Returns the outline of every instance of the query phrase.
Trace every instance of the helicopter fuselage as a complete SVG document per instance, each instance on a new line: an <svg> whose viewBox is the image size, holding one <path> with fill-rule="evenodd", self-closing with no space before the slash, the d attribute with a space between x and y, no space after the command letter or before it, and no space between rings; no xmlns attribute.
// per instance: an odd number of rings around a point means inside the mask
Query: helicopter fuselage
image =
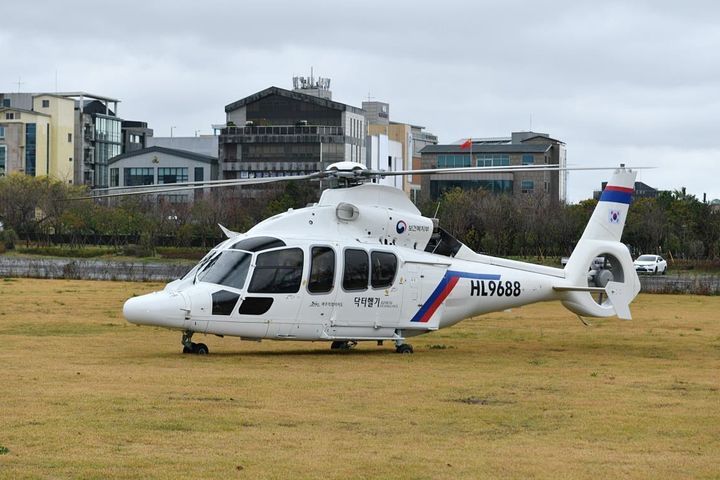
<svg viewBox="0 0 720 480"><path fill-rule="evenodd" d="M182 279L172 282L162 291L127 300L124 310L126 318L133 323L155 325L191 332L237 336L253 339L344 340L373 340L396 339L421 334L452 325L465 318L559 297L551 286L564 271L522 264L505 266L425 252L434 231L433 221L423 216L400 190L377 185L362 185L350 189L326 191L318 204L277 215L262 222L244 234L234 234L215 248Z"/></svg>
<svg viewBox="0 0 720 480"><path fill-rule="evenodd" d="M468 317L558 298L552 287L552 277L542 274L457 259L390 245L264 236L243 236L229 239L211 252L208 257L182 279L171 283L162 291L129 300L124 313L132 323L157 325L173 329L220 335L240 336L251 339L344 340L381 340L413 336L450 326Z"/></svg>

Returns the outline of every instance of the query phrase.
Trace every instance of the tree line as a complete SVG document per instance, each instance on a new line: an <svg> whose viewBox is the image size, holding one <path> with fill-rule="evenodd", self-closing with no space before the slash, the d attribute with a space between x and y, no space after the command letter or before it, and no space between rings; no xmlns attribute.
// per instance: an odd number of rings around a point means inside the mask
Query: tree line
<svg viewBox="0 0 720 480"><path fill-rule="evenodd" d="M472 191L456 189L444 193L439 201L426 203L421 209L425 215L432 216L436 212L442 226L457 238L474 250L502 256L560 256L569 255L580 237L598 202L592 198L575 204L563 204L541 195L497 195L481 190ZM681 191L661 192L658 197L634 199L630 207L622 239L634 255L645 253L656 253L684 259L717 259L720 255L720 209L700 201L694 196Z"/></svg>
<svg viewBox="0 0 720 480"><path fill-rule="evenodd" d="M245 231L266 218L291 208L299 208L318 200L319 184L312 182L284 182L253 191L253 196L242 196L232 189L216 189L188 203L169 203L147 195L103 200L79 200L88 194L84 187L71 186L46 178L13 174L0 179L0 220L4 225L4 238L15 237L20 241L49 244L59 240L79 247L101 236L115 246L136 243L151 249L160 244L182 247L193 245L211 246L222 237L218 223L237 231ZM592 199L573 204L562 204L542 196L526 195L499 195L480 190L455 189L444 193L439 201L426 203L419 206L425 216L437 216L443 228L474 250L502 256L561 256L569 254L598 202ZM720 254L720 210L680 191L662 193L656 198L635 199L631 205L622 241L635 253L665 253L677 258L716 259Z"/></svg>

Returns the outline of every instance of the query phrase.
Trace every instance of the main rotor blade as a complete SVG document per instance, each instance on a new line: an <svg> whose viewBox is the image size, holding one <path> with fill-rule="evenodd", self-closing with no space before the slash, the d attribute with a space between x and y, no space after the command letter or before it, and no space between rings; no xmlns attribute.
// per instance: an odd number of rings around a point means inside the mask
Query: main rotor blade
<svg viewBox="0 0 720 480"><path fill-rule="evenodd" d="M592 167L570 166L562 167L550 164L551 165L530 165L512 166L490 167L461 167L391 171L377 170L364 170L359 173L363 176L388 176L411 175L431 175L436 174L440 175L458 173L509 173L535 171L576 171L599 170L614 170L618 168L617 166L609 167ZM633 169L651 169L656 167L633 167Z"/></svg>
<svg viewBox="0 0 720 480"><path fill-rule="evenodd" d="M309 180L323 177L317 173L298 176L269 177L201 182L188 182L180 184L163 184L167 187L159 187L158 184L138 186L141 189L135 189L136 186L116 187L110 187L114 190L118 189L125 190L121 192L86 196L73 198L73 200L97 199L150 194L160 194L171 192L184 191L202 189L209 189L221 187L241 186L248 185L265 184L286 181ZM97 189L103 191L109 189Z"/></svg>

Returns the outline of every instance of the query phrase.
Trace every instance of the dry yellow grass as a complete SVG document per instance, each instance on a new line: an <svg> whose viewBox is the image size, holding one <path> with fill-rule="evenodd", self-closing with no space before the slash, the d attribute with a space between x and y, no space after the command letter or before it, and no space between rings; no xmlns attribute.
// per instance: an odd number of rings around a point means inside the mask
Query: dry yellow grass
<svg viewBox="0 0 720 480"><path fill-rule="evenodd" d="M120 315L124 298L156 289L159 285L127 283L0 279L0 373L0 453L0 478L28 478L352 478L719 478L720 462L720 297L640 296L633 306L635 321L603 320L585 328L558 304L538 305L466 321L455 327L414 339L415 355L395 355L391 346L360 345L354 352L330 352L326 343L243 342L233 338L200 337L212 350L207 358L180 354L179 333L127 324Z"/></svg>

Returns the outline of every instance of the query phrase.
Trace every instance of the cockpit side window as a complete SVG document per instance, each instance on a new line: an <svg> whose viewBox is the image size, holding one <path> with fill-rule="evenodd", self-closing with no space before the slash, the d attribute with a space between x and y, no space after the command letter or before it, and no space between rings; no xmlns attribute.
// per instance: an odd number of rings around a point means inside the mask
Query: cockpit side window
<svg viewBox="0 0 720 480"><path fill-rule="evenodd" d="M311 265L307 288L310 293L327 293L332 291L334 285L335 265L335 253L333 249L329 247L321 246L323 247L313 247L311 250Z"/></svg>
<svg viewBox="0 0 720 480"><path fill-rule="evenodd" d="M182 278L183 280L191 277L195 275L195 273L204 268L212 256L217 252L217 247L209 251L190 271L188 271Z"/></svg>
<svg viewBox="0 0 720 480"><path fill-rule="evenodd" d="M258 254L254 271L248 290L252 293L297 293L300 288L302 277L302 271L304 258L302 248L290 248Z"/></svg>
<svg viewBox="0 0 720 480"><path fill-rule="evenodd" d="M245 282L250 265L250 261L252 257L250 253L231 250L227 250L212 258L204 270L200 271L197 277L198 281L213 283L239 289L244 287Z"/></svg>
<svg viewBox="0 0 720 480"><path fill-rule="evenodd" d="M358 249L347 249L344 253L344 260L343 289L349 291L355 291L366 290L368 285L369 269L369 264L368 255L366 251Z"/></svg>

